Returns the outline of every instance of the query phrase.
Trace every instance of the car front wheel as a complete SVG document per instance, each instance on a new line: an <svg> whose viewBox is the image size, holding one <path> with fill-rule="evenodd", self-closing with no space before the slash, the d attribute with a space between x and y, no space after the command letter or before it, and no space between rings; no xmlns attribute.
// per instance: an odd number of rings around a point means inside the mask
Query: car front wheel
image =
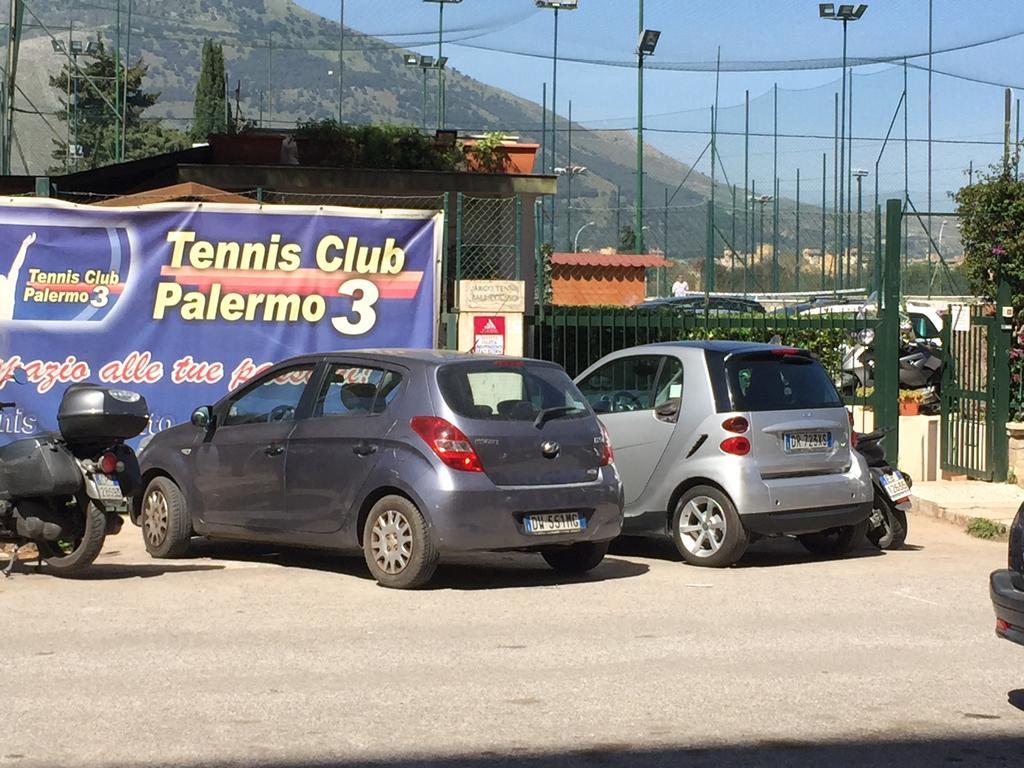
<svg viewBox="0 0 1024 768"><path fill-rule="evenodd" d="M192 538L192 526L186 500L180 489L169 477L156 477L149 483L142 498L142 503L139 519L146 548L152 557L162 559L183 557L187 552Z"/></svg>
<svg viewBox="0 0 1024 768"><path fill-rule="evenodd" d="M677 502L672 521L672 538L681 556L690 564L708 567L729 567L741 559L749 544L749 535L743 525L734 505L726 494L716 488L708 486L697 486L686 492Z"/></svg>
<svg viewBox="0 0 1024 768"><path fill-rule="evenodd" d="M381 586L398 589L413 589L424 585L430 580L437 566L438 553L423 516L412 502L402 496L386 496L376 503L371 510L366 522L363 535L364 557L370 572Z"/></svg>

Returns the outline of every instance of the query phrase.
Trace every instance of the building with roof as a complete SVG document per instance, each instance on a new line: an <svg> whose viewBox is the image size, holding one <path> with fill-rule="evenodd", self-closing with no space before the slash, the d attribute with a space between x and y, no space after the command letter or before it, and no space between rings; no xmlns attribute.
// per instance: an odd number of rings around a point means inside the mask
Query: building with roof
<svg viewBox="0 0 1024 768"><path fill-rule="evenodd" d="M552 253L550 281L553 305L598 306L632 306L643 302L646 298L647 270L674 266L660 254L621 254L613 252Z"/></svg>

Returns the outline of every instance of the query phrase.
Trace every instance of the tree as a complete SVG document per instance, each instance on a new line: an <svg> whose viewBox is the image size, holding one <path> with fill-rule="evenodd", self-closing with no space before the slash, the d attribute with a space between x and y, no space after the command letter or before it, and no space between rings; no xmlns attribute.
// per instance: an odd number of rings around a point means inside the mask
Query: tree
<svg viewBox="0 0 1024 768"><path fill-rule="evenodd" d="M124 77L115 79L116 68L113 56L107 52L102 40L97 39L97 52L84 67L80 56L65 64L58 74L49 78L50 85L59 92L60 110L58 117L61 121L70 121L71 143L80 149L80 154L69 153L68 141L54 138L53 158L61 162L61 169L87 170L115 163L117 156L117 145L119 141L119 116L116 112L118 83L123 90L127 79L126 93L124 159L131 160L185 148L188 140L181 132L163 126L159 120L143 118L143 113L158 102L160 93L143 91L142 84L149 68L141 62L125 68Z"/></svg>
<svg viewBox="0 0 1024 768"><path fill-rule="evenodd" d="M973 290L979 295L995 299L998 282L1001 277L1009 282L1014 306L1021 308L1024 304L1024 179L1016 178L1013 171L1015 161L1003 166L993 166L989 173L981 175L980 181L960 189L954 196L960 215L961 238L965 256L964 263Z"/></svg>
<svg viewBox="0 0 1024 768"><path fill-rule="evenodd" d="M203 46L200 72L195 95L192 126L189 134L192 142L205 142L210 134L228 133L231 129L230 108L226 91L226 72L222 45L206 40Z"/></svg>
<svg viewBox="0 0 1024 768"><path fill-rule="evenodd" d="M626 224L621 227L619 234L618 253L630 254L635 253L636 239L635 234L635 230L632 225Z"/></svg>

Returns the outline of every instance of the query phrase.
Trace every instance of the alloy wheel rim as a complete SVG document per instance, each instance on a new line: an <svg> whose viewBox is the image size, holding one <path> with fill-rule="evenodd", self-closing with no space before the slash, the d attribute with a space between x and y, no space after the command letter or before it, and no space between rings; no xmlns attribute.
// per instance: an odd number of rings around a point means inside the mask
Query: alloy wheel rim
<svg viewBox="0 0 1024 768"><path fill-rule="evenodd" d="M159 546L166 538L169 522L169 512L166 498L160 490L154 490L147 495L143 510L143 527L147 541L154 546Z"/></svg>
<svg viewBox="0 0 1024 768"><path fill-rule="evenodd" d="M685 548L691 555L701 558L711 557L721 549L725 540L727 525L724 512L718 502L708 496L698 496L691 500L684 506L679 525L680 538Z"/></svg>
<svg viewBox="0 0 1024 768"><path fill-rule="evenodd" d="M407 518L400 511L388 509L374 521L371 533L371 548L375 562L381 570L390 575L398 574L406 568L412 556L413 546L413 538L411 526Z"/></svg>

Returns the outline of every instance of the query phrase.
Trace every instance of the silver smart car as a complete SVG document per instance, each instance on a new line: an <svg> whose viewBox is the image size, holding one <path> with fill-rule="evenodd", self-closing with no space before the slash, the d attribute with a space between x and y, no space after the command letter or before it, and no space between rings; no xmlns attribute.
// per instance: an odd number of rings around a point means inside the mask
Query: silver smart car
<svg viewBox="0 0 1024 768"><path fill-rule="evenodd" d="M664 343L631 348L605 356L577 377L577 386L604 423L616 451L616 462L625 488L625 534L671 536L683 558L694 565L727 567L741 558L753 536L794 535L811 551L818 554L843 554L862 543L871 509L871 480L863 459L852 449L849 416L827 373L807 351L779 346L725 341Z"/></svg>

